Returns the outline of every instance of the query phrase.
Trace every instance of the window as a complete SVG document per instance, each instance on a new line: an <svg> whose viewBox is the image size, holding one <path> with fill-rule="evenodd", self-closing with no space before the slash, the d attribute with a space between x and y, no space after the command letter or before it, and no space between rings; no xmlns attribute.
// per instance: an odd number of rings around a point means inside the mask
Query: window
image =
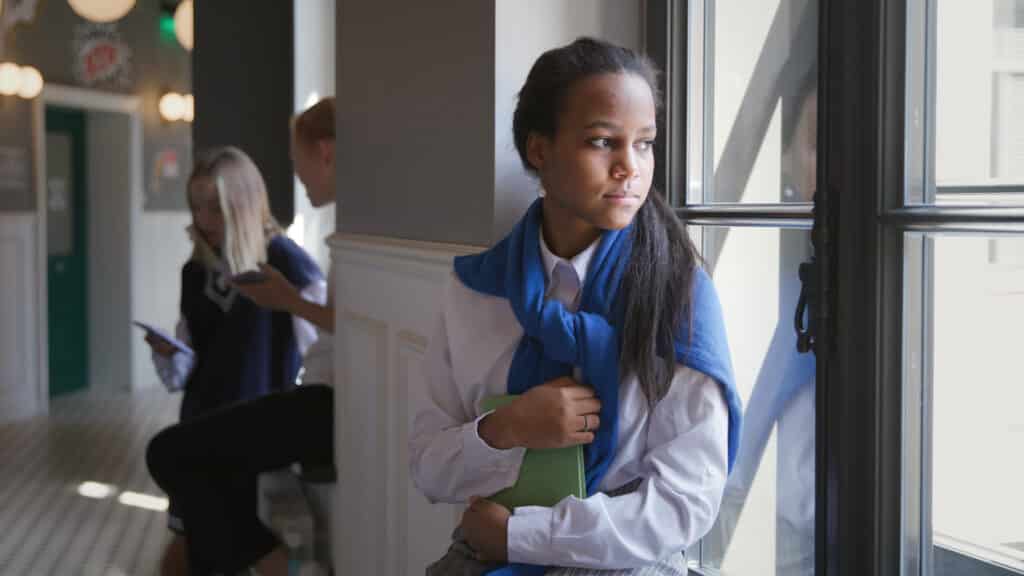
<svg viewBox="0 0 1024 576"><path fill-rule="evenodd" d="M1024 237L1015 234L1024 220L1016 208L1024 205L1024 86L1024 1L994 0L966 3L955 0L909 0L906 51L911 55L906 73L908 165L914 168L907 176L904 193L909 209L920 203L930 210L927 223L910 214L900 221L903 230L903 336L904 508L913 520L907 529L922 546L916 551L922 573L944 576L962 573L966 564L972 573L1024 573L1024 500L1019 497L1019 486L1024 485L1024 460L999 455L1024 440L1017 380L1014 319L1024 307Z"/></svg>
<svg viewBox="0 0 1024 576"><path fill-rule="evenodd" d="M800 266L812 258L811 229L816 186L818 2L807 0L688 0L684 2L648 3L668 9L648 21L669 20L668 37L661 60L669 65L667 85L669 133L661 140L669 146L662 161L668 165L667 192L694 236L721 298L740 395L747 409L740 449L716 525L689 557L693 567L705 573L733 575L812 575L815 562L815 408L817 400L814 354L798 351L794 320L801 291Z"/></svg>
<svg viewBox="0 0 1024 576"><path fill-rule="evenodd" d="M662 150L667 192L695 235L721 295L748 425L768 433L745 431L744 446L755 464L731 480L717 526L689 557L699 573L749 574L1024 575L1024 463L1016 454L1024 436L1017 358L1024 296L1024 0L865 0L821 3L810 0L667 0L649 3L648 42L667 67L668 112ZM758 386L793 363L793 304L801 288L792 271L813 255L817 261L819 318L805 321L819 329L814 356L809 356L812 426L802 425L799 438L817 456L794 461L785 418L761 418L757 413L786 414L760 395ZM814 462L809 532L787 532L788 462ZM793 550L811 550L810 564L787 564Z"/></svg>
<svg viewBox="0 0 1024 576"><path fill-rule="evenodd" d="M814 182L817 97L817 2L780 0L752 2L744 0L690 0L689 5L688 130L688 186L685 204L698 204L811 202Z"/></svg>
<svg viewBox="0 0 1024 576"><path fill-rule="evenodd" d="M1019 103L1024 102L1024 2L1017 0L991 0L979 2L963 2L959 0L918 1L912 10L921 13L914 26L923 27L919 49L925 60L911 70L911 81L919 80L929 87L924 97L910 105L927 108L933 97L934 163L934 196L925 198L925 202L943 205L1024 205L1024 111ZM927 79L930 58L934 60L935 79ZM925 40L933 34L934 40Z"/></svg>
<svg viewBox="0 0 1024 576"><path fill-rule="evenodd" d="M814 574L815 363L813 354L802 354L797 349L793 318L800 292L799 267L811 254L808 231L767 227L699 227L706 255L710 246L721 247L706 264L714 280L722 304L738 388L746 410L740 451L725 491L718 521L701 548L700 566L727 574Z"/></svg>
<svg viewBox="0 0 1024 576"><path fill-rule="evenodd" d="M906 422L921 422L923 435L908 429L910 438L920 437L927 447L931 476L922 483L930 497L932 541L935 548L1024 572L1024 501L1019 494L1024 483L1024 460L1013 456L1024 442L1024 419L1019 408L1024 405L1024 389L1019 384L1019 326L1024 324L1024 236L908 233L905 238L905 339L904 371L910 395L921 389L924 402L907 402L906 409L920 414L909 414ZM934 574L958 574L936 561Z"/></svg>

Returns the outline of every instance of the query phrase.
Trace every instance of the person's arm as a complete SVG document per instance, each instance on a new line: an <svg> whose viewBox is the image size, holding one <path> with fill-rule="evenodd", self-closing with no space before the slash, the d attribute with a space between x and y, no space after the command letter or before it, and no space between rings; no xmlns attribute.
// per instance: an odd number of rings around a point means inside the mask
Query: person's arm
<svg viewBox="0 0 1024 576"><path fill-rule="evenodd" d="M517 480L525 449L519 448L500 450L487 445L477 432L478 421L484 416L474 417L464 406L453 373L446 326L442 316L429 345L425 360L425 389L420 403L423 407L417 412L409 441L410 469L413 482L430 502L463 503L476 494L490 495L512 485Z"/></svg>
<svg viewBox="0 0 1024 576"><path fill-rule="evenodd" d="M333 333L334 329L334 311L333 307L304 299L300 297L291 302L283 309L294 316L301 318L313 324L325 332L329 333Z"/></svg>
<svg viewBox="0 0 1024 576"><path fill-rule="evenodd" d="M507 561L528 564L613 569L628 569L652 564L691 546L710 530L717 514L727 474L728 411L718 384L706 375L678 365L670 393L654 408L648 430L647 451L642 460L643 481L635 492L615 497L597 494L586 499L568 498L553 507L524 507L507 519Z"/></svg>
<svg viewBox="0 0 1024 576"><path fill-rule="evenodd" d="M266 279L261 282L249 284L234 284L241 293L259 306L270 309L283 311L305 320L315 325L325 332L334 333L334 312L333 307L304 299L299 289L294 286L277 270L271 266L264 264L260 264L261 271L267 275Z"/></svg>
<svg viewBox="0 0 1024 576"><path fill-rule="evenodd" d="M298 315L292 314L293 331L300 354L304 356L309 348L319 337L316 326L312 323ZM300 297L305 301L323 306L327 300L327 289L326 282L320 278L311 282L300 291Z"/></svg>
<svg viewBox="0 0 1024 576"><path fill-rule="evenodd" d="M175 349L169 344L155 337L147 336L147 340L150 344L152 349L152 360L158 376L168 390L175 391L184 388L185 384L195 365L195 356ZM190 336L185 319L181 318L176 325L176 338L187 345L191 346Z"/></svg>

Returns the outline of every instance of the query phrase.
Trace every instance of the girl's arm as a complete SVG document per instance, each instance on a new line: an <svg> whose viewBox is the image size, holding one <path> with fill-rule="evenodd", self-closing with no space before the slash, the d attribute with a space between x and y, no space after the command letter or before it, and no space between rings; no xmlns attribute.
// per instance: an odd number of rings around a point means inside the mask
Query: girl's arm
<svg viewBox="0 0 1024 576"><path fill-rule="evenodd" d="M425 360L425 381L421 387L411 387L412 394L420 394L419 398L413 397L410 401L423 406L416 415L409 441L411 480L430 502L463 503L472 496L489 495L515 484L525 451L524 447L501 450L489 446L478 434L478 422L483 416L476 417L467 410L453 375L447 331L443 316L430 342Z"/></svg>
<svg viewBox="0 0 1024 576"><path fill-rule="evenodd" d="M181 351L176 351L170 356L162 355L154 349L152 353L152 358L157 374L167 389L173 391L182 390L195 365L195 356ZM180 318L176 326L176 338L187 345L192 346L185 318Z"/></svg>
<svg viewBox="0 0 1024 576"><path fill-rule="evenodd" d="M296 314L292 314L293 331L300 354L304 357L309 348L319 337L316 325L308 320ZM326 282L321 279L316 279L303 288L299 293L301 300L322 306L327 302L327 289Z"/></svg>
<svg viewBox="0 0 1024 576"><path fill-rule="evenodd" d="M304 299L301 292L294 286L277 270L270 265L261 264L260 268L267 276L266 280L252 284L235 284L236 288L243 294L259 306L270 309L285 311L295 316L303 319L315 325L325 332L333 333L334 327L334 311L332 307Z"/></svg>
<svg viewBox="0 0 1024 576"><path fill-rule="evenodd" d="M508 561L540 565L616 569L627 569L649 565L688 548L710 530L716 517L727 475L728 410L717 383L708 376L678 365L671 389L651 414L646 449L641 462L642 480L636 492L616 497L598 494L583 500L569 497L554 507L519 507L507 521Z"/></svg>

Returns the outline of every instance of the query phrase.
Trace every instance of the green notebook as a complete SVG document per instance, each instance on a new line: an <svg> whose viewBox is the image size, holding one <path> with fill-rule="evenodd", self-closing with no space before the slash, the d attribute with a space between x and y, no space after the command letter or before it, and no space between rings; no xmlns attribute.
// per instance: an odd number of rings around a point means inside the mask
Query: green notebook
<svg viewBox="0 0 1024 576"><path fill-rule="evenodd" d="M526 451L517 481L514 485L488 498L510 509L521 506L553 506L569 495L586 498L586 482L583 450L581 445L552 449L531 449ZM485 412L495 409L513 400L515 395L505 395L485 398L481 403L481 408Z"/></svg>

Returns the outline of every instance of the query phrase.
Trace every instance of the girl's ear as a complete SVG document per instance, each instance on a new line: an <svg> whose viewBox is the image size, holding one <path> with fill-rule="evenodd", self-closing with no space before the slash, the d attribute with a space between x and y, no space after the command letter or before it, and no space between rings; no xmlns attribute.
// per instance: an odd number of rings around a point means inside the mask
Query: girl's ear
<svg viewBox="0 0 1024 576"><path fill-rule="evenodd" d="M326 165L332 165L334 158L334 142L329 140L319 140L317 143L317 152L322 163Z"/></svg>
<svg viewBox="0 0 1024 576"><path fill-rule="evenodd" d="M527 158L529 162L537 172L542 172L546 161L550 154L550 147L551 143L549 138L535 132L531 132L528 136L526 146Z"/></svg>

